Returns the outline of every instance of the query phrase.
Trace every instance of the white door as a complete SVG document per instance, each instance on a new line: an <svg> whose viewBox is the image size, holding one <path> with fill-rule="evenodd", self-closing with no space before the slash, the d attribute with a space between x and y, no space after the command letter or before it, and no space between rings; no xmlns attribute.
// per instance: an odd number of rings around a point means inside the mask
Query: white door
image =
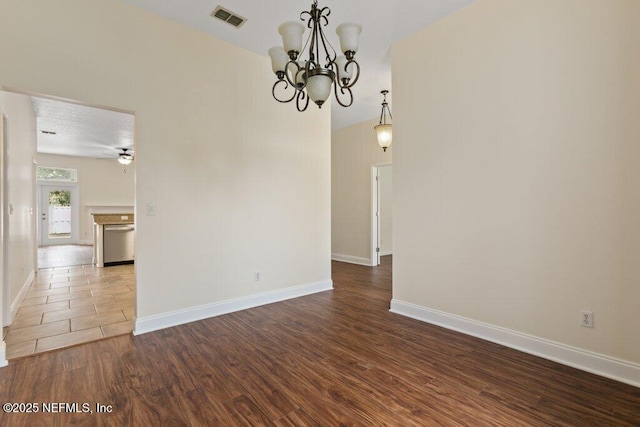
<svg viewBox="0 0 640 427"><path fill-rule="evenodd" d="M380 256L392 254L392 232L391 228L392 220L392 165L386 164L384 165L374 165L371 167L372 175L372 190L371 194L372 206L372 228L371 237L372 249L371 256L372 266L380 265Z"/></svg>
<svg viewBox="0 0 640 427"><path fill-rule="evenodd" d="M76 244L78 240L78 190L77 185L62 185L40 185L39 222L40 246L70 244Z"/></svg>

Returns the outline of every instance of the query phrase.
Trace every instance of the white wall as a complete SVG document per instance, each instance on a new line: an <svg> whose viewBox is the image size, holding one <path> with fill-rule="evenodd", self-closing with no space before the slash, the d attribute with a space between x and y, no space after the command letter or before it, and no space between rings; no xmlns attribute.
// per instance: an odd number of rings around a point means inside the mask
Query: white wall
<svg viewBox="0 0 640 427"><path fill-rule="evenodd" d="M331 139L332 201L332 220L331 233L332 257L338 260L371 265L371 239L372 221L371 217L372 195L371 166L377 164L390 163L392 159L393 145L384 152L377 143L374 126L378 124L378 119L374 119L332 132Z"/></svg>
<svg viewBox="0 0 640 427"><path fill-rule="evenodd" d="M316 282L330 284L330 108L312 108L302 115L291 104L281 105L270 97L274 78L268 58L240 49L206 35L116 0L59 0L44 2L33 0L0 0L0 52L0 85L134 112L136 116L136 233L137 322L180 312L188 321L190 308ZM156 204L156 216L144 216L146 203ZM262 281L254 281L254 271L261 271Z"/></svg>
<svg viewBox="0 0 640 427"><path fill-rule="evenodd" d="M381 256L393 254L393 232L392 228L393 208L392 186L393 186L392 174L393 165L379 167L379 180L380 232L379 240Z"/></svg>
<svg viewBox="0 0 640 427"><path fill-rule="evenodd" d="M132 213L135 200L135 161L125 167L114 159L101 159L45 154L38 153L37 158L38 166L45 167L56 167L78 169L79 203L80 221L79 228L79 236L81 243L92 244L92 226L91 207L100 206L113 206L130 207Z"/></svg>
<svg viewBox="0 0 640 427"><path fill-rule="evenodd" d="M9 221L4 231L7 242L7 261L4 273L7 287L4 291L8 299L9 307L15 307L24 296L24 292L33 279L35 270L35 186L33 174L33 162L36 152L36 127L35 114L30 99L12 93L0 92L0 120L3 114L6 118L7 170L7 180L5 188L7 205L5 207L9 213ZM5 325L11 322L9 313L3 312Z"/></svg>
<svg viewBox="0 0 640 427"><path fill-rule="evenodd" d="M636 316L640 292L640 116L640 2L620 0L540 0L534 1L480 0L459 12L393 45L394 142L394 300L503 328L561 344L568 351L595 353L637 364L625 364L640 385L640 317ZM595 312L594 330L577 325L581 308Z"/></svg>

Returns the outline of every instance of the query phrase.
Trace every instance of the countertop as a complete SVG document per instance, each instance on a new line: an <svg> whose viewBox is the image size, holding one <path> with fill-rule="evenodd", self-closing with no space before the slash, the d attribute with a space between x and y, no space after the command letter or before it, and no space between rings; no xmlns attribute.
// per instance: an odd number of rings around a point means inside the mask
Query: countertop
<svg viewBox="0 0 640 427"><path fill-rule="evenodd" d="M95 213L92 214L94 222L99 225L112 224L130 224L134 223L134 213L111 213L105 214Z"/></svg>

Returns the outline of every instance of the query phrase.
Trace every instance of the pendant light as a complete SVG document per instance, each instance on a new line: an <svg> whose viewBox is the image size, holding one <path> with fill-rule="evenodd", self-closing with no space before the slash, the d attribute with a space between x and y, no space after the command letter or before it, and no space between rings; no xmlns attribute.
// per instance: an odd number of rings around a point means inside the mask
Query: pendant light
<svg viewBox="0 0 640 427"><path fill-rule="evenodd" d="M384 98L382 104L382 109L379 124L374 127L376 133L379 146L386 152L386 149L391 145L392 141L392 124L390 123L387 124L387 113L391 121L392 116L386 100L386 95L390 92L387 90L382 90L381 93Z"/></svg>

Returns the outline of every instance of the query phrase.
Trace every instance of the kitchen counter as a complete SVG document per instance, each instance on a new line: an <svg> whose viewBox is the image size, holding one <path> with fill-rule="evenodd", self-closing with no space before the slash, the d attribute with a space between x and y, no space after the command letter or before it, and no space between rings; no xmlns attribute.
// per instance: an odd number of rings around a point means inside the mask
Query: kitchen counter
<svg viewBox="0 0 640 427"><path fill-rule="evenodd" d="M107 224L134 224L134 213L92 213L94 224L102 225Z"/></svg>
<svg viewBox="0 0 640 427"><path fill-rule="evenodd" d="M93 263L98 267L104 267L108 265L114 265L134 262L133 247L133 227L131 227L131 242L125 246L132 246L128 249L123 247L119 250L124 252L117 254L117 259L111 260L109 259L105 260L105 252L106 250L108 259L110 250L109 245L105 246L105 226L107 230L118 225L130 225L134 224L134 213L92 213L93 221L93 234L94 240ZM123 238L117 237L121 240Z"/></svg>

